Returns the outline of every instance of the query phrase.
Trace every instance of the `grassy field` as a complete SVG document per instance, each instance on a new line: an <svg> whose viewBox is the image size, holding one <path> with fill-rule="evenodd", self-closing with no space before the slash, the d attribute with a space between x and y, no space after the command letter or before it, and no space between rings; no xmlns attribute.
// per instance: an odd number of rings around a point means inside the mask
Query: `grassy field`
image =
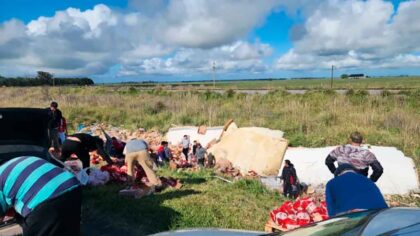
<svg viewBox="0 0 420 236"><path fill-rule="evenodd" d="M294 79L292 80L283 80L261 81L238 81L234 82L230 81L217 81L215 88L218 89L331 89L331 81L328 79ZM356 79L334 79L333 84L333 89L413 89L420 89L420 77L382 77L378 78ZM138 84L133 86L146 88L161 87L166 87L175 89L178 88L187 88L196 87L204 89L209 88L213 88L213 82L209 81L210 82L199 82L177 83L153 84Z"/></svg>
<svg viewBox="0 0 420 236"><path fill-rule="evenodd" d="M278 90L265 95L251 95L236 93L231 90L223 94L208 92L168 92L161 90L140 91L132 87L71 87L59 88L38 87L34 88L0 88L0 107L16 106L21 107L47 107L52 99L58 101L61 110L73 127L80 123L88 123L103 122L117 126L132 128L143 127L147 129L155 129L164 132L173 124L180 125L198 125L217 126L222 125L229 119L233 118L239 126L259 126L283 130L291 145L298 146L318 147L328 145L336 145L347 141L348 134L357 129L365 134L367 143L374 145L387 145L399 147L407 155L414 158L418 166L420 162L420 90L406 91L400 94L391 94L386 92L378 96L368 96L364 90L356 90L346 95L339 95L329 90L325 90L309 92L303 95L289 94L282 90Z"/></svg>
<svg viewBox="0 0 420 236"><path fill-rule="evenodd" d="M291 146L319 147L345 143L350 132L358 130L365 134L366 142L373 145L395 146L414 159L418 168L420 164L420 89L413 89L396 94L385 92L377 96L370 96L363 90L352 90L346 95L340 95L330 90L310 91L303 95L289 94L282 89L275 90L265 95L252 95L239 93L229 90L223 93L187 91L179 92L170 92L160 89L146 91L130 86L98 86L94 87L70 87L52 88L46 87L24 88L0 88L0 107L47 107L52 99L58 101L59 107L73 128L80 123L90 123L101 122L133 129L141 127L158 130L164 132L173 124L180 125L199 125L216 126L223 125L227 119L233 118L239 126L259 126L283 130ZM283 199L275 193L269 192L253 181L241 181L231 185L209 177L211 173L176 173L163 169L161 175L181 178L185 183L184 188L177 191L167 190L154 196L138 200L120 198L117 194L122 187L114 185L86 190L83 210L85 235L145 234L172 229L199 227L219 227L261 230L270 210L280 204Z"/></svg>
<svg viewBox="0 0 420 236"><path fill-rule="evenodd" d="M166 190L160 193L140 199L125 199L118 196L118 191L123 187L116 185L87 189L84 194L84 199L82 228L84 235L143 235L170 230L205 227L214 227L244 229L263 231L270 210L279 206L284 199L277 193L268 191L256 180L243 180L230 184L211 177L211 171L205 170L195 173L182 172L178 173L165 169L161 169L159 174L163 176L170 176L181 179L185 185L179 190Z"/></svg>

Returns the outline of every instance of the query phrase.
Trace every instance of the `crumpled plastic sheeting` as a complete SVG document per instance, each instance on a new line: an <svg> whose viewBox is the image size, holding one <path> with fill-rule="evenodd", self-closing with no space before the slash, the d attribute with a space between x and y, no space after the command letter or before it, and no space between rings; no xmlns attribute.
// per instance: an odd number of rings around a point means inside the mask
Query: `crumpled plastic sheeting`
<svg viewBox="0 0 420 236"><path fill-rule="evenodd" d="M89 176L88 185L95 186L105 185L110 179L110 175L108 171L102 171L96 168L90 168L90 172Z"/></svg>
<svg viewBox="0 0 420 236"><path fill-rule="evenodd" d="M378 160L384 168L384 173L376 183L383 194L406 194L413 190L418 190L419 186L418 179L413 160L410 158L405 156L401 151L394 147L371 146L370 151L374 153ZM325 160L328 155L335 147L326 147L322 148L288 148L285 153L284 160L288 159L293 163L300 181L313 185L326 184L333 176L325 164ZM281 174L282 167L278 173ZM372 172L370 168L369 176Z"/></svg>

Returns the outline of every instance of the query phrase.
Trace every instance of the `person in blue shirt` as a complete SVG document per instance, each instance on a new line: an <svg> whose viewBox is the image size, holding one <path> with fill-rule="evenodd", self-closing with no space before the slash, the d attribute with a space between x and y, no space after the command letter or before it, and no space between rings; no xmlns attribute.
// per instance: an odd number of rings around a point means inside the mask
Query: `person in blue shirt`
<svg viewBox="0 0 420 236"><path fill-rule="evenodd" d="M29 235L79 235L80 231L81 199L81 190L80 183L74 175L38 157L25 156L12 159L0 166L0 216L4 216L9 209L13 208L17 213L16 218L17 222L21 225L24 236Z"/></svg>
<svg viewBox="0 0 420 236"><path fill-rule="evenodd" d="M356 210L363 210L382 209L388 207L379 189L371 179L357 173L353 166L349 164L341 164L335 172L335 177L326 184L326 198L328 214L331 217Z"/></svg>

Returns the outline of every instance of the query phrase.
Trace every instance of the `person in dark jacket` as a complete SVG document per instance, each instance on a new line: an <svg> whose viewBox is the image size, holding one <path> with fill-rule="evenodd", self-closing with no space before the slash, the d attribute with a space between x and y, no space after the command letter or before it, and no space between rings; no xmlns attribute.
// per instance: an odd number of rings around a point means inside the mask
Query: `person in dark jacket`
<svg viewBox="0 0 420 236"><path fill-rule="evenodd" d="M58 108L58 103L56 102L51 102L48 114L49 114L48 130L49 132L50 145L54 148L55 151L58 151L60 146L59 139L59 129L61 124L62 118L62 114L60 110Z"/></svg>
<svg viewBox="0 0 420 236"><path fill-rule="evenodd" d="M358 174L356 169L351 164L342 164L335 170L335 178L329 181L326 186L326 198L328 214L330 217L354 211L363 210L382 209L388 207L379 189L372 180L369 179L362 175Z"/></svg>
<svg viewBox="0 0 420 236"><path fill-rule="evenodd" d="M297 183L297 176L296 171L293 164L289 160L285 160L284 166L282 171L281 180L283 180L283 195L286 197L292 198L296 198L298 194Z"/></svg>
<svg viewBox="0 0 420 236"><path fill-rule="evenodd" d="M350 144L340 146L333 150L326 158L325 163L333 175L336 170L335 162L337 161L338 165L346 164L350 164L355 168L356 172L363 175L367 177L368 175L369 165L373 171L370 178L374 183L379 179L383 172L383 168L380 163L376 158L374 154L365 148L361 147L363 140L363 136L358 132L353 132L349 138Z"/></svg>
<svg viewBox="0 0 420 236"><path fill-rule="evenodd" d="M90 166L90 156L88 152L97 151L98 155L102 157L108 164L113 164L113 162L109 155L105 152L104 147L104 143L102 139L96 136L94 136L84 133L76 133L78 134L69 135L62 145L62 153L61 158L64 160L68 159L73 153L77 156L83 164L83 168L86 168Z"/></svg>
<svg viewBox="0 0 420 236"><path fill-rule="evenodd" d="M194 156L196 155L197 145L197 141L195 140L193 141L192 152Z"/></svg>

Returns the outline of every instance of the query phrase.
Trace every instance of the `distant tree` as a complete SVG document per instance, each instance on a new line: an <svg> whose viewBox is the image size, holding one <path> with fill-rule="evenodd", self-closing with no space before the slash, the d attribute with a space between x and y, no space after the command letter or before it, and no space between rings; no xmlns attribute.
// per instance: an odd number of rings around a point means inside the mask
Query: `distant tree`
<svg viewBox="0 0 420 236"><path fill-rule="evenodd" d="M342 74L341 77L341 79L347 79L348 78L348 74Z"/></svg>
<svg viewBox="0 0 420 236"><path fill-rule="evenodd" d="M37 74L37 79L41 80L42 81L46 84L52 84L53 76L51 73L42 71L38 71Z"/></svg>
<svg viewBox="0 0 420 236"><path fill-rule="evenodd" d="M8 78L0 76L0 86L32 86L53 85L60 86L73 85L77 85L81 86L86 85L94 85L94 81L92 79L85 77L80 78L76 77L72 78L56 78L50 73L41 71L37 71L38 75L34 78L28 77L22 77Z"/></svg>

